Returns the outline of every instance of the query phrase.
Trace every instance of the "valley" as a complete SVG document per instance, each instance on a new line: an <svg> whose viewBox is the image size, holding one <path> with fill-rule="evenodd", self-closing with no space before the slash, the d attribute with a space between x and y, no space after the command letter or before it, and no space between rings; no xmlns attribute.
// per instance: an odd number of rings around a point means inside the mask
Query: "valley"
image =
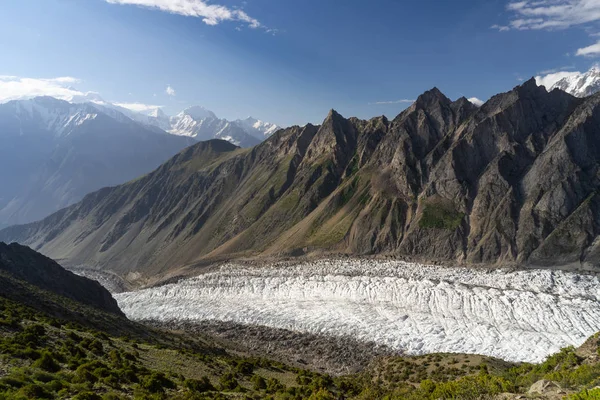
<svg viewBox="0 0 600 400"><path fill-rule="evenodd" d="M255 325L334 337L349 337L365 343L373 343L406 355L419 355L433 353L465 353L486 355L514 362L541 362L548 356L567 346L579 346L590 336L600 330L600 282L597 277L558 271L449 268L389 261L324 260L296 264L259 267L225 264L215 271L168 285L115 295L120 307L129 318L139 321L158 321L166 324L223 321L245 325Z"/></svg>
<svg viewBox="0 0 600 400"><path fill-rule="evenodd" d="M93 0L4 0L0 18L0 400L600 400L600 0L397 1Z"/></svg>

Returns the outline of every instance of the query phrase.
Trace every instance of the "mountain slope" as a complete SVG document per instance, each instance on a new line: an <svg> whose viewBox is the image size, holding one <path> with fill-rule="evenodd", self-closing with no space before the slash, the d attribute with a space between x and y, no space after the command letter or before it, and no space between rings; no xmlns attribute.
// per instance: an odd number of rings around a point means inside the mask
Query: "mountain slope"
<svg viewBox="0 0 600 400"><path fill-rule="evenodd" d="M99 309L119 316L123 315L111 294L97 282L76 275L64 269L54 261L26 247L15 243L8 245L0 241L0 273L4 279L8 278L28 283L42 290L51 292L61 296L67 297L79 303ZM0 288L0 296L10 296L9 284L5 283Z"/></svg>
<svg viewBox="0 0 600 400"><path fill-rule="evenodd" d="M184 151L152 173L132 183L90 194L81 202L42 221L0 231L0 240L20 240L51 256L74 264L109 269L142 283L172 274L180 267L206 261L233 257L339 253L362 255L380 253L465 263L552 265L568 268L592 268L600 263L599 178L600 137L595 133L600 122L600 95L580 100L559 90L548 92L531 80L511 91L495 96L479 109L463 98L452 102L436 88L421 95L415 103L392 121L382 117L366 121L344 118L332 110L321 126L293 127L279 132L256 148L242 150L218 141L200 143Z"/></svg>
<svg viewBox="0 0 600 400"><path fill-rule="evenodd" d="M73 104L47 97L23 101L15 101L0 105L0 175L3 183L0 188L0 226L34 221L80 200L85 194L103 187L122 183L151 171L180 150L193 143L191 139L171 136L161 131L151 130L133 121L122 114L114 112L109 116L90 104Z"/></svg>
<svg viewBox="0 0 600 400"><path fill-rule="evenodd" d="M66 398L74 399L193 398L217 398L238 397L239 393L256 398L289 395L290 391L300 398L309 398L315 393L327 391L328 396L347 397L357 390L346 386L342 379L333 380L330 376L289 366L263 358L244 357L239 349L232 356L205 334L190 334L156 329L127 320L120 312L110 294L96 282L71 274L52 261L26 247L0 244L0 399L43 399ZM323 383L313 385L313 379ZM103 299L111 301L104 305Z"/></svg>

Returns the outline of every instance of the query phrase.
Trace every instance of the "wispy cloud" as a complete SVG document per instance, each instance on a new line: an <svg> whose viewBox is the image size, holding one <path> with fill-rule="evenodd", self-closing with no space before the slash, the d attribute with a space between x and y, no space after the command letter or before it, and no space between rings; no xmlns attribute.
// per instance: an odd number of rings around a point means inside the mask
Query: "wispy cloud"
<svg viewBox="0 0 600 400"><path fill-rule="evenodd" d="M77 78L65 76L66 77L46 78L27 78L15 76L0 75L0 103L12 100L25 99L40 96L51 96L60 99L70 101L78 97L83 97L94 93L88 92L82 92L68 86L80 82Z"/></svg>
<svg viewBox="0 0 600 400"><path fill-rule="evenodd" d="M520 30L562 29L593 22L600 21L600 0L526 0L522 1L512 1L508 3L507 10L512 14L509 23L505 25L495 25L491 27L501 30L514 29Z"/></svg>
<svg viewBox="0 0 600 400"><path fill-rule="evenodd" d="M399 99L401 100L387 101L382 101L367 103L370 105L377 105L396 104L407 103L411 103L415 102L415 100L403 99Z"/></svg>
<svg viewBox="0 0 600 400"><path fill-rule="evenodd" d="M555 73L563 71L567 71L572 70L576 67L572 65L570 66L564 66L556 68L549 69L538 72L538 75L546 75Z"/></svg>
<svg viewBox="0 0 600 400"><path fill-rule="evenodd" d="M166 12L185 16L201 18L205 24L214 26L226 21L235 21L243 23L252 28L257 28L264 27L258 20L250 16L244 11L240 9L233 9L226 6L215 4L211 4L203 0L104 0L111 4L132 5L160 10Z"/></svg>
<svg viewBox="0 0 600 400"><path fill-rule="evenodd" d="M535 77L537 85L544 86L549 89L555 84L561 80L569 77L581 75L581 73L577 71L561 71L557 72L552 72L544 75L544 74Z"/></svg>
<svg viewBox="0 0 600 400"><path fill-rule="evenodd" d="M165 90L165 93L170 96L176 96L176 92L174 88L170 85L169 84Z"/></svg>
<svg viewBox="0 0 600 400"><path fill-rule="evenodd" d="M478 107L481 107L484 103L484 101L476 97L472 97L468 99L469 101L470 102Z"/></svg>
<svg viewBox="0 0 600 400"><path fill-rule="evenodd" d="M157 109L164 107L162 106L156 105L152 105L140 103L113 103L117 106L128 109L129 110L137 112L144 112L153 111Z"/></svg>
<svg viewBox="0 0 600 400"><path fill-rule="evenodd" d="M490 27L492 29L496 29L502 32L505 31L509 31L510 29L510 27L505 25L501 25L495 24Z"/></svg>
<svg viewBox="0 0 600 400"><path fill-rule="evenodd" d="M579 56L592 57L596 57L600 56L600 40L596 42L596 43L586 47L581 48L576 51L576 55Z"/></svg>

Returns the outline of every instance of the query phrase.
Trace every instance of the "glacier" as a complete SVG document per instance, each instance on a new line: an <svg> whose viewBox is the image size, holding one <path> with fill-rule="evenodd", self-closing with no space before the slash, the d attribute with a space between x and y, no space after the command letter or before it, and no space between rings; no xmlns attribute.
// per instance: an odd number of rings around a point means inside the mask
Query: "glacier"
<svg viewBox="0 0 600 400"><path fill-rule="evenodd" d="M539 362L562 347L581 344L590 336L600 330L600 283L595 276L552 270L475 269L424 265L397 261L370 260L322 260L292 264L282 263L259 267L230 263L196 277L158 287L114 295L127 317L135 320L176 321L197 321L214 320L263 326L331 336L351 336L362 341L372 341L407 354L444 353L475 353L517 362Z"/></svg>

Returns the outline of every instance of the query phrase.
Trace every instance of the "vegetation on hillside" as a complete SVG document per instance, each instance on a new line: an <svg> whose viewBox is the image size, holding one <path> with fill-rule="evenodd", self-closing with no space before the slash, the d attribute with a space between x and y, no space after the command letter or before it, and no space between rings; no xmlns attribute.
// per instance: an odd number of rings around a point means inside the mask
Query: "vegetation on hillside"
<svg viewBox="0 0 600 400"><path fill-rule="evenodd" d="M503 393L523 393L540 378L555 381L572 394L570 400L598 399L598 390L591 390L600 383L600 366L573 348L567 348L538 365L514 365L486 357L444 354L386 359L359 375L335 377L294 368L265 359L236 357L197 338L153 331L142 337L133 331L131 335L114 336L76 322L70 322L54 317L0 296L0 399L98 399L102 400L125 399L222 399L231 398L254 399L337 399L344 398L367 399L437 399L441 398L476 399ZM590 340L597 354L598 337Z"/></svg>
<svg viewBox="0 0 600 400"><path fill-rule="evenodd" d="M600 385L600 336L596 335L579 349L567 348L548 358L543 364L513 364L482 356L450 354L433 354L415 357L392 357L379 360L360 374L336 377L288 366L282 363L262 358L234 355L216 346L210 338L162 331L131 322L122 317L46 291L0 273L0 399L72 399L76 400L153 399L357 399L469 399L492 398L502 393L523 394L541 379L555 382L570 400L599 399L600 392L596 387Z"/></svg>

